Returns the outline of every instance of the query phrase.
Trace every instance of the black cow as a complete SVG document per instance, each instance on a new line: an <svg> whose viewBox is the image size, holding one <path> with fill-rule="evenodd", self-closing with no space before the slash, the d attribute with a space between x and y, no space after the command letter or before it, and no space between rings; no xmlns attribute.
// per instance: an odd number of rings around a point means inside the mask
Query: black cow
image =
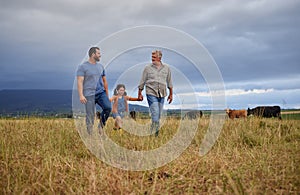
<svg viewBox="0 0 300 195"><path fill-rule="evenodd" d="M200 111L194 110L196 111L190 111L185 114L184 118L189 119L194 119L201 118L203 115L202 111L198 110Z"/></svg>
<svg viewBox="0 0 300 195"><path fill-rule="evenodd" d="M136 111L130 111L130 113L129 113L131 118L135 120L136 120Z"/></svg>
<svg viewBox="0 0 300 195"><path fill-rule="evenodd" d="M247 113L248 117L250 115L254 115L254 116L270 118L273 117L278 117L281 121L281 110L279 106L259 106L252 109L248 108Z"/></svg>

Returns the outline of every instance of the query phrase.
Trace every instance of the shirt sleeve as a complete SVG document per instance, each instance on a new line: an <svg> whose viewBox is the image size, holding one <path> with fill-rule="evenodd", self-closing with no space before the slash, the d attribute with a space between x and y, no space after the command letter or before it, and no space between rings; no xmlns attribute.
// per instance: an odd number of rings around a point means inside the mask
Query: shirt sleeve
<svg viewBox="0 0 300 195"><path fill-rule="evenodd" d="M81 65L79 65L77 70L76 73L77 76L85 76L85 72L83 66Z"/></svg>
<svg viewBox="0 0 300 195"><path fill-rule="evenodd" d="M142 77L139 84L138 88L141 90L145 89L144 88L145 83L147 76L147 68L145 68L143 72Z"/></svg>
<svg viewBox="0 0 300 195"><path fill-rule="evenodd" d="M172 79L171 71L169 67L168 69L167 82L167 87L169 88L173 88Z"/></svg>

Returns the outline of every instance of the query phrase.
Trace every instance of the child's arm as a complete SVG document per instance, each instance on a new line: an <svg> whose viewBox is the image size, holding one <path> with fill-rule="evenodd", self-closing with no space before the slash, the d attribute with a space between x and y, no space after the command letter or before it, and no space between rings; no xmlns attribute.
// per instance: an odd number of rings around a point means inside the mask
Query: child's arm
<svg viewBox="0 0 300 195"><path fill-rule="evenodd" d="M128 96L126 96L128 101L142 101L142 99L132 97Z"/></svg>
<svg viewBox="0 0 300 195"><path fill-rule="evenodd" d="M110 98L109 99L110 103L111 102L115 100L116 96L114 95Z"/></svg>
<svg viewBox="0 0 300 195"><path fill-rule="evenodd" d="M130 97L131 96L124 96L126 104L126 111L127 113L129 109L128 108L128 102L126 101L142 101L143 99L142 97L142 99Z"/></svg>

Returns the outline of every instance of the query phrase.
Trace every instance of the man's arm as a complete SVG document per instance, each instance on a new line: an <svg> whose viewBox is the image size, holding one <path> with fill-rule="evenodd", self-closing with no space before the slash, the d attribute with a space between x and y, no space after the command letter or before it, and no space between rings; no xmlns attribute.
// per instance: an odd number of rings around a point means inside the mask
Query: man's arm
<svg viewBox="0 0 300 195"><path fill-rule="evenodd" d="M143 101L143 97L139 98L135 98L133 97L127 96L128 101Z"/></svg>
<svg viewBox="0 0 300 195"><path fill-rule="evenodd" d="M143 100L142 89L143 91L146 80L147 76L147 72L146 67L143 71L142 77L139 84L138 89L139 89L138 92L138 99L139 99Z"/></svg>
<svg viewBox="0 0 300 195"><path fill-rule="evenodd" d="M106 79L106 76L102 76L102 78L104 86L105 92L106 90L107 97L109 97L108 90L108 83Z"/></svg>
<svg viewBox="0 0 300 195"><path fill-rule="evenodd" d="M81 103L84 104L87 102L87 101L84 95L83 94L83 85L84 77L82 76L77 76L77 85L79 98Z"/></svg>
<svg viewBox="0 0 300 195"><path fill-rule="evenodd" d="M141 102L143 99L142 90L140 88L138 91L138 98Z"/></svg>
<svg viewBox="0 0 300 195"><path fill-rule="evenodd" d="M173 85L172 81L171 70L169 69L167 77L167 84L169 91L169 95L167 100L169 103L170 104L172 102L173 98Z"/></svg>
<svg viewBox="0 0 300 195"><path fill-rule="evenodd" d="M169 103L170 104L172 102L173 98L173 88L168 88L169 90L169 95L167 100Z"/></svg>

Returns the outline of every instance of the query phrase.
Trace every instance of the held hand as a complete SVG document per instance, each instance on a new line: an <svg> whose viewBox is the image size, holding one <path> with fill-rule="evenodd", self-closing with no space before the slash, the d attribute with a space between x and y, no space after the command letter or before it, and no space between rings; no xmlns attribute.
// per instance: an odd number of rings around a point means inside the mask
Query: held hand
<svg viewBox="0 0 300 195"><path fill-rule="evenodd" d="M87 103L87 99L83 96L80 97L80 101L82 104L86 104Z"/></svg>
<svg viewBox="0 0 300 195"><path fill-rule="evenodd" d="M138 96L138 101L143 101L143 96L144 95L140 94Z"/></svg>
<svg viewBox="0 0 300 195"><path fill-rule="evenodd" d="M167 100L169 104L171 103L173 99L172 95L169 95Z"/></svg>

